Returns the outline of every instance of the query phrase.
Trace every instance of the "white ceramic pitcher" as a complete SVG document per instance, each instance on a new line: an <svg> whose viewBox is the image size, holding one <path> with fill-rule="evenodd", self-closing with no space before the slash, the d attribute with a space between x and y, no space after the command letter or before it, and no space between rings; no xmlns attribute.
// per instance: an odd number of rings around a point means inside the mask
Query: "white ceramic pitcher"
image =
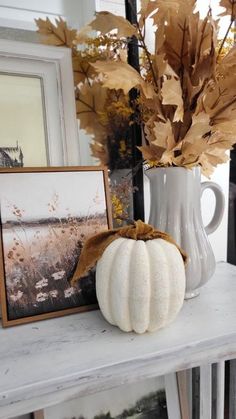
<svg viewBox="0 0 236 419"><path fill-rule="evenodd" d="M171 167L169 168L154 168L150 169L145 172L150 181L150 193L151 197L149 223L153 225L158 229L169 233L186 252L189 258L186 270L186 298L191 298L199 294L199 288L207 282L214 273L216 264L213 252L207 236L215 231L221 222L224 210L224 206L225 202L223 192L218 184L211 182L205 182L201 183L201 175L200 168L187 169L179 167ZM210 223L205 228L203 224L201 210L201 195L206 188L210 188L214 192L216 200L216 205L214 214Z"/></svg>

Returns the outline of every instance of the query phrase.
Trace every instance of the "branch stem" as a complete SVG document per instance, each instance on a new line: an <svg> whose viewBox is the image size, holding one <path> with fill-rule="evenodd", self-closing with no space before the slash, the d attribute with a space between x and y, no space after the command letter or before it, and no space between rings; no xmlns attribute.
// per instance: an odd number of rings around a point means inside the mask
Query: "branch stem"
<svg viewBox="0 0 236 419"><path fill-rule="evenodd" d="M140 38L141 45L140 46L144 49L148 62L150 70L152 74L153 79L156 89L159 90L158 82L154 70L151 60L150 55L152 54L150 54L146 45L144 37L140 28L139 24L137 22L137 26Z"/></svg>

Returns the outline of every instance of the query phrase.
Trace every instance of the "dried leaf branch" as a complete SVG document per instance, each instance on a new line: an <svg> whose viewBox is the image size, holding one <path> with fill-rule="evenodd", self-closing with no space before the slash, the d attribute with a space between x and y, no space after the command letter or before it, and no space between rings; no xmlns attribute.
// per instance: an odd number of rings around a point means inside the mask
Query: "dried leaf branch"
<svg viewBox="0 0 236 419"><path fill-rule="evenodd" d="M116 16L108 12L97 13L95 19L79 32L68 28L65 22L58 20L53 24L48 20L44 21L40 19L36 22L46 43L60 46L64 45L72 49L77 112L81 128L94 137L93 153L103 161L109 162L110 146L116 147L117 155L128 156L130 151L125 147L131 117L135 119L134 112L135 106L139 108L141 113L138 120L144 128L146 144L140 147L144 158L150 166L181 166L189 168L197 165L201 166L203 173L209 176L217 165L226 161L227 157L225 151L231 148L236 141L236 50L234 46L224 55L229 32L236 17L236 0L221 0L220 4L225 10L222 15L230 15L230 24L222 42L217 41L218 22L212 18L210 9L203 20L195 10L196 0L142 0L138 24L133 25L121 16ZM141 70L140 74L126 62L126 54L127 46L133 37L137 37L137 43L143 53L141 57ZM154 53L149 51L145 39L145 30L147 19L152 20L155 44ZM134 87L141 93L131 109L128 100L129 91Z"/></svg>

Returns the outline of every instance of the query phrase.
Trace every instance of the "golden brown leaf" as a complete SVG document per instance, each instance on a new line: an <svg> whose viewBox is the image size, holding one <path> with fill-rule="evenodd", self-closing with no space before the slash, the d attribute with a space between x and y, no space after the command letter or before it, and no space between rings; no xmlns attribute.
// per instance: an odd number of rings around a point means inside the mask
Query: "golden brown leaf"
<svg viewBox="0 0 236 419"><path fill-rule="evenodd" d="M189 143L195 144L196 143L197 145L198 140L202 138L204 136L211 131L212 127L210 125L210 119L209 115L204 112L201 112L197 115L193 115L192 119L192 123L184 138L185 141Z"/></svg>
<svg viewBox="0 0 236 419"><path fill-rule="evenodd" d="M182 121L183 121L183 113L184 111L183 106L182 91L181 87L180 80L175 77L170 77L172 78L166 78L163 83L161 91L162 97L162 103L165 105L173 105L177 107L174 115L173 122Z"/></svg>
<svg viewBox="0 0 236 419"><path fill-rule="evenodd" d="M158 51L157 46L155 49L157 54L164 54L169 64L178 76L182 72L184 67L188 68L189 62L188 50L189 42L189 18L184 13L177 16L174 14L170 14L169 23L168 25L159 26L157 33L156 39L158 40L159 34L159 30L162 32L164 29L164 40Z"/></svg>
<svg viewBox="0 0 236 419"><path fill-rule="evenodd" d="M89 134L98 134L105 133L105 129L100 122L99 113L103 110L107 95L107 89L102 86L101 84L97 83L92 84L91 86L86 82L81 88L77 90L76 104L76 108L77 116L80 121L80 128L85 130Z"/></svg>
<svg viewBox="0 0 236 419"><path fill-rule="evenodd" d="M92 152L92 156L100 160L100 164L107 166L109 162L109 158L108 151L106 145L102 144L96 141L94 141L94 142L90 144L90 147Z"/></svg>
<svg viewBox="0 0 236 419"><path fill-rule="evenodd" d="M92 64L98 73L102 73L105 77L103 83L104 86L111 89L122 89L126 95L132 88L136 87L141 89L146 98L153 98L155 94L154 90L151 84L145 82L137 71L127 63L121 62L102 61L98 61Z"/></svg>
<svg viewBox="0 0 236 419"><path fill-rule="evenodd" d="M152 16L153 18L154 24L158 25L163 24L164 21L167 21L169 24L169 17L172 15L185 14L186 16L192 14L195 7L196 1L197 0L157 0L155 1L156 5L156 8L159 10Z"/></svg>
<svg viewBox="0 0 236 419"><path fill-rule="evenodd" d="M86 40L86 34L92 31L98 31L102 33L102 34L106 34L116 29L118 38L123 38L130 37L137 34L137 28L134 26L127 20L122 16L117 16L112 13L108 12L99 12L96 14L96 18L80 31L78 33L76 38L78 43L82 40Z"/></svg>
<svg viewBox="0 0 236 419"><path fill-rule="evenodd" d="M160 160L160 164L164 166L169 166L173 165L173 164L175 161L175 156L173 151L171 150L165 150L165 151L162 155L161 159Z"/></svg>
<svg viewBox="0 0 236 419"><path fill-rule="evenodd" d="M161 122L154 122L153 133L155 137L155 140L151 143L168 150L170 150L174 148L176 144L175 141L173 133L172 125L169 119L165 123Z"/></svg>
<svg viewBox="0 0 236 419"><path fill-rule="evenodd" d="M65 46L71 48L73 47L74 41L76 37L77 31L73 29L68 28L67 24L64 20L60 18L55 20L56 24L55 25L47 18L44 20L40 18L35 20L36 24L38 28L38 33L43 36L43 41L45 44L59 46Z"/></svg>
<svg viewBox="0 0 236 419"><path fill-rule="evenodd" d="M162 155L165 150L164 148L156 146L157 145L149 144L151 145L146 145L138 147L139 149L142 153L144 159L146 160L150 160L160 161Z"/></svg>
<svg viewBox="0 0 236 419"><path fill-rule="evenodd" d="M94 76L95 72L95 71L88 61L88 59L83 57L82 56L77 54L78 55L73 56L72 59L73 72L74 78L74 83L76 87L79 83L80 83L85 81Z"/></svg>
<svg viewBox="0 0 236 419"><path fill-rule="evenodd" d="M158 7L157 1L156 0L152 1L148 0L141 0L141 8L139 12L138 11L139 19L139 25L142 30L146 20Z"/></svg>
<svg viewBox="0 0 236 419"><path fill-rule="evenodd" d="M225 8L226 10L219 15L221 16L230 15L233 21L236 17L236 0L221 0L219 4L220 6Z"/></svg>
<svg viewBox="0 0 236 419"><path fill-rule="evenodd" d="M189 167L193 165L197 165L199 161L199 159L203 152L207 150L208 146L206 139L200 138L199 140L193 143L190 143L183 140L181 150L181 154L175 158L175 164L178 166L184 166Z"/></svg>
<svg viewBox="0 0 236 419"><path fill-rule="evenodd" d="M190 49L189 53L191 57L191 65L193 69L192 73L190 74L191 80L194 86L195 86L202 82L211 78L215 71L216 59L216 53L217 39L216 35L217 31L217 25L213 20L211 16L207 15L207 17L203 20L198 19L190 18L190 23L197 28L196 34L196 38L191 40L189 49Z"/></svg>

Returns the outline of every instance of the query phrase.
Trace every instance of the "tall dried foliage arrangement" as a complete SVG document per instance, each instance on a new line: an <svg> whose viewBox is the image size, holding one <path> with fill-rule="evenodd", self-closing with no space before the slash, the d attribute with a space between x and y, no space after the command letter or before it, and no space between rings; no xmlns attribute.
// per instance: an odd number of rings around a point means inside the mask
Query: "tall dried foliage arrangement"
<svg viewBox="0 0 236 419"><path fill-rule="evenodd" d="M152 166L181 166L189 168L200 164L203 174L210 176L217 164L226 162L228 158L226 150L231 149L236 140L236 47L232 46L224 55L225 41L236 17L236 0L221 0L220 4L225 10L221 15L230 15L230 23L226 34L221 43L217 40L219 21L213 19L210 8L203 20L196 11L196 0L142 0L138 24L132 26L125 18L106 12L97 13L93 21L79 32L68 28L64 21L59 20L54 24L48 20L37 19L38 30L47 44L67 46L72 49L77 113L81 128L94 137L92 151L103 163L107 163L109 158L109 142L116 137L117 151L125 156L130 152L126 148L125 138L129 121L135 118L142 124L145 144L140 148L144 159ZM127 63L126 56L128 42L137 42L142 52L141 57L142 66L140 74ZM153 34L156 41L152 52L146 46L145 35L147 23L153 26ZM129 103L128 94L133 87L139 90L139 96L136 103ZM95 37L91 37L91 33L95 33ZM135 116L138 107L138 117Z"/></svg>

